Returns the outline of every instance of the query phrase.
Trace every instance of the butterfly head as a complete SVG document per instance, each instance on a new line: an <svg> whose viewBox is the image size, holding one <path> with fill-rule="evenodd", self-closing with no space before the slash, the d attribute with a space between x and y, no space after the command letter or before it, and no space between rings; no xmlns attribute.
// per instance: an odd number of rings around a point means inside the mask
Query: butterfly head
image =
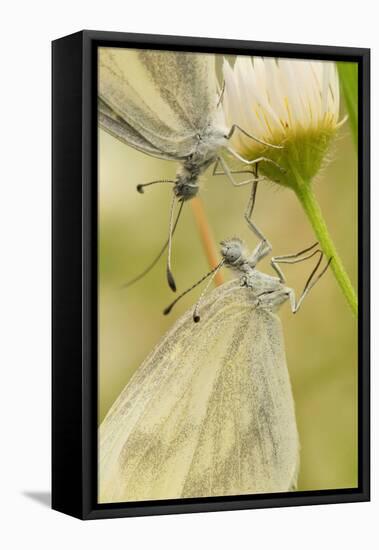
<svg viewBox="0 0 379 550"><path fill-rule="evenodd" d="M177 198L182 201L186 201L191 199L196 196L199 190L198 180L199 174L199 170L192 170L187 168L189 167L182 166L178 171L175 181L174 192Z"/></svg>
<svg viewBox="0 0 379 550"><path fill-rule="evenodd" d="M197 195L199 188L196 182L192 183L188 182L177 181L174 187L174 192L177 198L182 201L186 201L191 199Z"/></svg>
<svg viewBox="0 0 379 550"><path fill-rule="evenodd" d="M232 238L221 242L221 254L224 260L225 260L225 264L230 266L235 267L239 265L245 261L244 252L244 244L240 239L236 238Z"/></svg>

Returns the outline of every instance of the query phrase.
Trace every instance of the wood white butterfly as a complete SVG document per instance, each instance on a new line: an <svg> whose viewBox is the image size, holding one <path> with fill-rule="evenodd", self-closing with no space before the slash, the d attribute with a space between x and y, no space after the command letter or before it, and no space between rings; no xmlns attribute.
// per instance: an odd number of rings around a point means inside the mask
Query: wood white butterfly
<svg viewBox="0 0 379 550"><path fill-rule="evenodd" d="M100 48L98 89L99 126L119 140L147 154L161 159L177 161L180 165L174 180L157 180L136 186L141 193L146 186L158 183L168 183L173 185L173 197L170 210L169 237L157 260L168 246L167 279L172 290L177 290L171 267L171 242L184 202L196 196L199 190L199 178L209 166L214 165L213 174L217 175L226 174L234 186L246 185L256 180L255 176L243 182L236 182L233 173L252 174L248 167L241 170L231 170L221 153L224 149L246 165L254 165L263 160L272 161L263 157L251 160L244 159L229 146L228 142L236 130L266 146L270 145L246 133L242 128L235 124L227 129L220 104L222 92L218 92L214 54L144 50L131 50L123 48ZM175 209L179 205L175 221Z"/></svg>
<svg viewBox="0 0 379 550"><path fill-rule="evenodd" d="M272 258L272 264L278 276L269 276L257 270L256 265L271 249L263 240L249 256L239 238L222 242L222 259L218 267L207 275L213 274L224 265L238 271L239 277L215 289L205 298L203 293L194 310L184 314L140 366L110 410L99 430L99 503L161 499L234 495L291 491L296 485L299 460L299 444L293 399L285 355L281 324L275 312L288 299L294 314L309 291L324 273L330 263L316 276L324 254L313 246L297 254ZM279 263L297 263L318 254L319 258L298 301L293 290L287 286ZM169 312L179 298L164 311Z"/></svg>

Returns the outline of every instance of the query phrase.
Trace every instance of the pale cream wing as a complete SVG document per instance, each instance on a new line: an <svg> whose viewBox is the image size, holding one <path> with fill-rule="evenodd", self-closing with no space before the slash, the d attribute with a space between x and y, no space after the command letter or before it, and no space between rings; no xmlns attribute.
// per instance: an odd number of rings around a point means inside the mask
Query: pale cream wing
<svg viewBox="0 0 379 550"><path fill-rule="evenodd" d="M263 309L247 310L248 306L241 303L237 307L244 308L244 314L239 315L237 321L232 308L223 312L223 319L219 319L219 329L222 334L229 333L232 341L227 355L222 358L217 381L208 400L207 413L181 496L189 497L283 492L293 490L296 486L299 462L299 443L292 392L286 363L281 324L277 316Z"/></svg>
<svg viewBox="0 0 379 550"><path fill-rule="evenodd" d="M156 149L176 160L180 160L192 153L196 139L196 131L191 127L185 126L180 116L176 114L160 93L150 74L139 57L138 50L131 50L123 48L100 48L98 66L98 95L101 100L100 111L104 113L104 105L111 111L117 115L119 125L123 120L127 126L131 127ZM100 123L107 132L109 127L100 119ZM125 136L117 136L123 141ZM131 140L130 145L136 146Z"/></svg>
<svg viewBox="0 0 379 550"><path fill-rule="evenodd" d="M280 491L289 490L297 467L297 437L292 397L280 338L276 332L276 343L270 350L275 352L270 370L276 373L272 382L267 378L261 352L246 351L265 331L265 325L280 327L276 318L254 310L251 292L233 281L213 291L202 307L202 321L194 325L191 311L183 316L137 371L103 422L100 431L99 502L113 502ZM292 454L290 441L296 441Z"/></svg>
<svg viewBox="0 0 379 550"><path fill-rule="evenodd" d="M139 57L150 74L153 84L164 101L180 120L180 126L196 133L200 133L208 126L213 124L217 103L217 83L214 54L166 51L140 50Z"/></svg>
<svg viewBox="0 0 379 550"><path fill-rule="evenodd" d="M144 499L149 488L148 484L143 488L144 481L138 473L131 475L134 455L133 448L129 455L124 449L133 447L133 432L153 432L152 441L158 441L161 436L158 432L156 424L166 415L166 408L174 407L177 400L176 396L172 391L177 385L182 386L183 390L191 389L187 379L193 375L191 360L193 354L193 335L197 334L196 340L201 336L204 323L193 324L192 311L188 311L175 324L137 370L112 407L100 427L99 434L99 496L101 502ZM217 299L227 292L239 287L238 282L234 280L213 291L207 298L202 309L203 321L210 315L214 302L219 307L222 303ZM131 490L131 484L141 483L137 497ZM143 459L143 451L137 450L139 458ZM200 361L199 354L195 355ZM125 474L120 470L125 470Z"/></svg>
<svg viewBox="0 0 379 550"><path fill-rule="evenodd" d="M123 119L118 116L106 103L99 98L98 103L98 121L101 128L114 137L125 144L129 145L142 152L161 159L168 160L172 160L172 155L163 152L155 147L131 126Z"/></svg>

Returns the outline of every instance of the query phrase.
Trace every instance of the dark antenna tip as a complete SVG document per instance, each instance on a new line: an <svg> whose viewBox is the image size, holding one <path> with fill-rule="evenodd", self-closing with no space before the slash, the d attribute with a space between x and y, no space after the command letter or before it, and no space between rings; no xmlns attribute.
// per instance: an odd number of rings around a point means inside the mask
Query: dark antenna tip
<svg viewBox="0 0 379 550"><path fill-rule="evenodd" d="M165 315L167 315L171 312L173 305L174 304L170 304L170 305L166 307L163 311L164 316Z"/></svg>
<svg viewBox="0 0 379 550"><path fill-rule="evenodd" d="M193 285L189 288L183 292L168 306L164 309L163 314L166 315L170 312L173 307L182 297L186 295L192 290L196 287L202 282L210 276L215 274L220 268L224 264L224 260L220 260L222 261L213 269L209 272ZM200 317L197 312L199 312L196 305L193 315L193 319L196 324L200 321ZM171 276L172 282L174 282L173 277L170 270L167 268L167 274L168 280ZM213 276L212 278L211 280L213 280Z"/></svg>
<svg viewBox="0 0 379 550"><path fill-rule="evenodd" d="M142 194L144 193L143 184L138 184L136 187L137 191Z"/></svg>
<svg viewBox="0 0 379 550"><path fill-rule="evenodd" d="M167 268L167 279L169 286L173 292L176 292L177 289L175 281L173 276L169 268Z"/></svg>

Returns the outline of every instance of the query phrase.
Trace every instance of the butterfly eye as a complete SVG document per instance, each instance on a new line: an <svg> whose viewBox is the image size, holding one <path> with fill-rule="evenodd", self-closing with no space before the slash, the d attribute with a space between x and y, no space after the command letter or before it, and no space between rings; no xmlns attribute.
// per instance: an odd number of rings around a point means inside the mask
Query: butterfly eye
<svg viewBox="0 0 379 550"><path fill-rule="evenodd" d="M221 253L224 258L225 258L226 262L233 263L235 263L241 256L241 252L242 254L241 248L237 246L228 244L230 245L224 245L221 249Z"/></svg>
<svg viewBox="0 0 379 550"><path fill-rule="evenodd" d="M235 249L231 249L233 250L230 250L228 255L231 261L236 261L240 256L240 252Z"/></svg>

